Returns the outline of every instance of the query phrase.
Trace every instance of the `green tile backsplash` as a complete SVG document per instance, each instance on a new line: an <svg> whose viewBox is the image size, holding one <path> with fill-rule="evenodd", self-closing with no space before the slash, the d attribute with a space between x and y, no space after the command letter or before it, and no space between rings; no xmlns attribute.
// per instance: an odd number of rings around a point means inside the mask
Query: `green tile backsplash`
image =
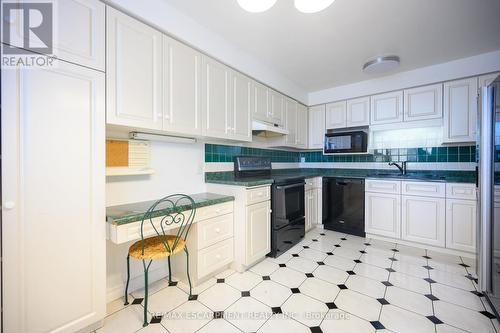
<svg viewBox="0 0 500 333"><path fill-rule="evenodd" d="M406 161L413 162L474 162L476 159L476 146L458 146L415 148L404 148L380 149L370 150L368 154L328 155L323 155L321 151L315 151L299 152L269 149L263 149L246 147L211 144L205 144L205 162L233 162L234 156L262 156L271 157L272 162L299 162L301 157L304 157L306 162L391 162L391 161L398 162Z"/></svg>

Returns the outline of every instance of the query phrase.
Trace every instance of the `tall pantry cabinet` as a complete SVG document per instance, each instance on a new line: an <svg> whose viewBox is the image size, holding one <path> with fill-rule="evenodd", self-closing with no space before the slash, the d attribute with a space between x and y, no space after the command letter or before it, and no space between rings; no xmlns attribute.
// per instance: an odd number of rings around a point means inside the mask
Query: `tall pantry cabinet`
<svg viewBox="0 0 500 333"><path fill-rule="evenodd" d="M59 58L52 67L36 68L2 68L1 78L2 90L2 111L1 116L2 138L2 271L3 332L63 332L90 331L96 328L105 315L105 165L105 75L103 71L104 57L104 23L105 5L96 0L65 0L55 15L62 18L58 29L64 32L56 47ZM66 38L71 33L79 38ZM79 18L72 21L69 17Z"/></svg>

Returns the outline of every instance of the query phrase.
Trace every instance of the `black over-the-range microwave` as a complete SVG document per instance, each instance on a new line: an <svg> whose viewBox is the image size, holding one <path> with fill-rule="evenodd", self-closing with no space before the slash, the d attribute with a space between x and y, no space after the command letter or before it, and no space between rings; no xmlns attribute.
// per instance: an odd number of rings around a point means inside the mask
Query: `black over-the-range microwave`
<svg viewBox="0 0 500 333"><path fill-rule="evenodd" d="M367 153L368 136L367 132L363 131L337 132L333 132L332 130L327 130L329 131L325 134L324 145L324 154L343 153Z"/></svg>

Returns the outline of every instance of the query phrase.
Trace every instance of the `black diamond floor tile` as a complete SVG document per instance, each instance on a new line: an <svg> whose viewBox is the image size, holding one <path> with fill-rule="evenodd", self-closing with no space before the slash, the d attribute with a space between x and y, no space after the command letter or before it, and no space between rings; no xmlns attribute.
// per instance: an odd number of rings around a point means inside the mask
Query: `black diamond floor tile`
<svg viewBox="0 0 500 333"><path fill-rule="evenodd" d="M150 324L157 324L161 322L163 316L159 315L161 316L153 316L151 319Z"/></svg>
<svg viewBox="0 0 500 333"><path fill-rule="evenodd" d="M299 257L299 255L297 254L292 254L292 257Z"/></svg>
<svg viewBox="0 0 500 333"><path fill-rule="evenodd" d="M281 308L279 307L272 307L271 310L272 308L272 313L275 314L279 314L283 313Z"/></svg>
<svg viewBox="0 0 500 333"><path fill-rule="evenodd" d="M316 263L321 266L324 265L325 265L324 262L319 261L319 262Z"/></svg>
<svg viewBox="0 0 500 333"><path fill-rule="evenodd" d="M356 273L354 271L350 270L349 271L345 271L350 275L356 275Z"/></svg>
<svg viewBox="0 0 500 333"><path fill-rule="evenodd" d="M331 309L337 309L337 307L335 303L333 302L328 302L330 303L325 303L328 308Z"/></svg>
<svg viewBox="0 0 500 333"><path fill-rule="evenodd" d="M337 244L333 245L336 247L341 247L341 245Z"/></svg>
<svg viewBox="0 0 500 333"><path fill-rule="evenodd" d="M366 254L367 252L363 250L358 251L363 254Z"/></svg>
<svg viewBox="0 0 500 333"><path fill-rule="evenodd" d="M343 237L344 238L339 238L344 241L347 240L347 239Z"/></svg>
<svg viewBox="0 0 500 333"><path fill-rule="evenodd" d="M309 246L303 246L304 249L309 249Z"/></svg>
<svg viewBox="0 0 500 333"><path fill-rule="evenodd" d="M426 318L427 318L432 322L437 325L439 324L443 324L443 322L435 316L431 315L433 316L426 316Z"/></svg>
<svg viewBox="0 0 500 333"><path fill-rule="evenodd" d="M480 311L480 313L487 317L487 318L492 319L496 318L495 315L487 311Z"/></svg>
<svg viewBox="0 0 500 333"><path fill-rule="evenodd" d="M291 292L294 294L300 293L300 292L299 288L291 288Z"/></svg>
<svg viewBox="0 0 500 333"><path fill-rule="evenodd" d="M393 270L395 269L390 268L386 268L387 271L392 273L397 271Z"/></svg>
<svg viewBox="0 0 500 333"><path fill-rule="evenodd" d="M368 246L372 246L371 245L370 243L364 243L364 245Z"/></svg>
<svg viewBox="0 0 500 333"><path fill-rule="evenodd" d="M262 279L265 281L270 280L270 277L268 276L262 276Z"/></svg>
<svg viewBox="0 0 500 333"><path fill-rule="evenodd" d="M432 301L437 301L440 299L438 298L432 294L426 294L425 297L426 297Z"/></svg>
<svg viewBox="0 0 500 333"><path fill-rule="evenodd" d="M168 286L177 286L178 282L176 281L171 281L173 282L169 282Z"/></svg>
<svg viewBox="0 0 500 333"><path fill-rule="evenodd" d="M325 236L325 233L320 233L321 236Z"/></svg>
<svg viewBox="0 0 500 333"><path fill-rule="evenodd" d="M215 313L214 311L213 318L216 319L220 319L224 318L224 311L216 311Z"/></svg>
<svg viewBox="0 0 500 333"><path fill-rule="evenodd" d="M356 263L362 263L362 261L357 259L353 261Z"/></svg>
<svg viewBox="0 0 500 333"><path fill-rule="evenodd" d="M459 265L465 268L469 268L470 266L466 264L460 263Z"/></svg>
<svg viewBox="0 0 500 333"><path fill-rule="evenodd" d="M389 260L394 261L399 261L395 258L390 257L389 259L388 257Z"/></svg>
<svg viewBox="0 0 500 333"><path fill-rule="evenodd" d="M377 301L379 301L380 304L384 305L391 304L384 298L378 298Z"/></svg>
<svg viewBox="0 0 500 333"><path fill-rule="evenodd" d="M371 321L370 323L376 330L380 330L385 329L385 326L379 321Z"/></svg>
<svg viewBox="0 0 500 333"><path fill-rule="evenodd" d="M322 329L318 326L316 327L310 327L310 329L311 333L323 333Z"/></svg>
<svg viewBox="0 0 500 333"><path fill-rule="evenodd" d="M399 252L399 250L398 250L394 248L395 249L391 249L391 251L395 252Z"/></svg>
<svg viewBox="0 0 500 333"><path fill-rule="evenodd" d="M426 265L427 266L421 266L424 268L428 270L433 270L434 268L430 266Z"/></svg>
<svg viewBox="0 0 500 333"><path fill-rule="evenodd" d="M313 242L317 242L319 240L315 239L312 239Z"/></svg>
<svg viewBox="0 0 500 333"><path fill-rule="evenodd" d="M249 297L250 296L250 292L248 291L242 291L241 294L242 297Z"/></svg>
<svg viewBox="0 0 500 333"><path fill-rule="evenodd" d="M333 255L335 255L331 252L326 252L326 254L330 256Z"/></svg>
<svg viewBox="0 0 500 333"><path fill-rule="evenodd" d="M286 264L282 263L281 264L280 262L279 267L286 267Z"/></svg>
<svg viewBox="0 0 500 333"><path fill-rule="evenodd" d="M426 255L424 255L423 258L428 259L432 259L432 258Z"/></svg>
<svg viewBox="0 0 500 333"><path fill-rule="evenodd" d="M349 288L344 284L340 284L338 285L337 285L339 289L344 290Z"/></svg>
<svg viewBox="0 0 500 333"><path fill-rule="evenodd" d="M143 298L135 298L132 302L131 304L141 304L143 300Z"/></svg>
<svg viewBox="0 0 500 333"><path fill-rule="evenodd" d="M306 277L311 278L315 276L311 273L306 273L306 275L305 273Z"/></svg>
<svg viewBox="0 0 500 333"><path fill-rule="evenodd" d="M390 287L388 286L393 286L393 284L388 281L383 281L380 283L385 284L383 285Z"/></svg>
<svg viewBox="0 0 500 333"><path fill-rule="evenodd" d="M217 278L217 283L224 283L225 281L225 279L223 278L219 278L218 280Z"/></svg>
<svg viewBox="0 0 500 333"><path fill-rule="evenodd" d="M432 283L436 283L436 281L430 278L424 278L424 280L432 284Z"/></svg>
<svg viewBox="0 0 500 333"><path fill-rule="evenodd" d="M188 297L188 300L191 301L197 300L198 296L199 295L192 295Z"/></svg>

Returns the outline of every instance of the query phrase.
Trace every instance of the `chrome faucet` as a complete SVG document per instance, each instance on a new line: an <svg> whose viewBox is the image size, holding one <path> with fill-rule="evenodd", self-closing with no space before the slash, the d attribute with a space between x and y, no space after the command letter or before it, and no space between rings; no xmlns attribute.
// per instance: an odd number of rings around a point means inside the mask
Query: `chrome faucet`
<svg viewBox="0 0 500 333"><path fill-rule="evenodd" d="M389 166L396 166L399 170L401 173L401 175L406 175L407 173L407 162L405 161L403 161L400 166L398 163L394 162L391 162L390 161Z"/></svg>

